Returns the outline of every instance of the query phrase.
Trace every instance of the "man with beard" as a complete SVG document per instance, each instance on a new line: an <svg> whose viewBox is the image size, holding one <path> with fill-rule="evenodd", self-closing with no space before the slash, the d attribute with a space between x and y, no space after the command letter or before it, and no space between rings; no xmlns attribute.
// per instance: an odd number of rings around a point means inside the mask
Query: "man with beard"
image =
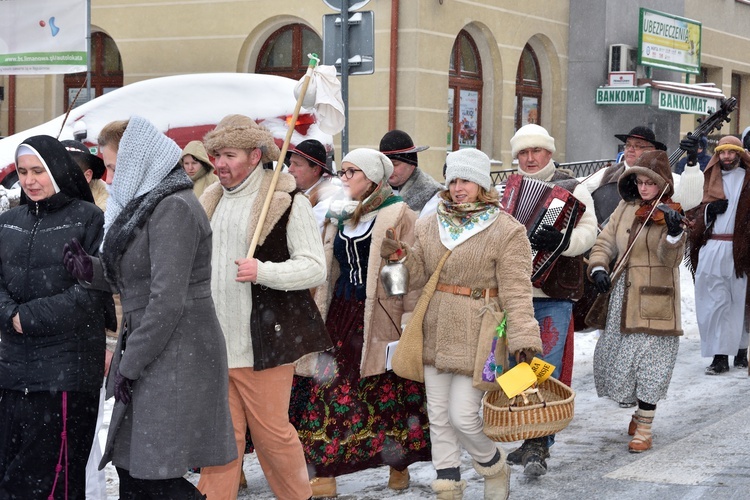
<svg viewBox="0 0 750 500"><path fill-rule="evenodd" d="M734 365L741 368L748 367L747 356L748 336L744 327L746 312L747 275L750 270L750 245L745 234L750 218L750 176L745 174L750 164L750 153L745 151L740 140L733 136L725 136L720 141L704 173L705 178L702 203L688 214L695 224L690 233L690 256L692 267L695 271L695 294L696 312L701 339L701 352L704 357L713 356L713 362L706 370L706 374L715 375L729 371L728 357L735 354Z"/></svg>

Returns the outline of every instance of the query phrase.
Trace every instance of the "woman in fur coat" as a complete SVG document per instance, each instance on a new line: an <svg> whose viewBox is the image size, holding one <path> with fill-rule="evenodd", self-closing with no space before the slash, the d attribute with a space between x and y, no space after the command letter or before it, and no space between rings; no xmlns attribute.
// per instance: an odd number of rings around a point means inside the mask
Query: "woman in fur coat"
<svg viewBox="0 0 750 500"><path fill-rule="evenodd" d="M619 178L618 187L622 199L590 252L588 272L600 293L610 291L606 325L591 325L604 328L594 352L594 373L597 392L600 397L608 396L620 403L637 403L638 407L631 420L628 432L633 437L629 444L629 450L634 453L646 451L652 447L651 427L657 402L666 396L676 359L681 328L679 265L682 260L686 238L682 226L679 203L674 208L656 209L658 224L653 217L646 218L654 205L669 202L673 191L672 176L667 154L662 151L647 151ZM622 271L611 284L610 263L616 258L618 263L629 247L632 247Z"/></svg>
<svg viewBox="0 0 750 500"><path fill-rule="evenodd" d="M483 421L479 412L484 391L501 389L494 379L507 366L505 348L496 360L489 378L482 376L490 348L478 348L483 339L491 341L503 310L507 319L507 351L514 354L517 362L528 361L543 349L532 303L531 252L524 226L499 208L498 194L490 182L490 159L480 150L462 149L449 154L446 159L446 181L448 189L439 193L437 216L419 219L416 224L414 244L410 249L406 241L385 240L380 253L385 258L394 258L406 254L405 262L410 274L410 289L424 286L447 251L451 251L440 272L437 287L425 313L423 327L423 363L432 448L432 460L438 478L431 484L439 499L460 500L467 483L460 476L461 446L474 458L474 469L485 478L484 499L504 499L508 497L510 473L503 451L483 433Z"/></svg>
<svg viewBox="0 0 750 500"><path fill-rule="evenodd" d="M332 200L324 233L324 244L328 273L328 281L316 290L315 299L334 345L333 349L320 355L310 391L309 400L295 420L311 474L313 497L336 496L336 476L385 465L391 466L388 486L392 489L405 490L409 484L408 464L430 459L427 415L424 403L424 386L397 376L391 371L386 372L386 345L400 337L402 315L413 307L403 296L387 296L379 277L383 263L380 247L387 229L392 228L399 237L411 243L416 215L398 196L394 196L387 181L393 170L392 162L378 150L354 149L344 157L339 173L344 186L343 197Z"/></svg>
<svg viewBox="0 0 750 500"><path fill-rule="evenodd" d="M99 143L112 188L104 218L104 238L100 258L89 257L73 240L66 251L66 261L72 274L92 288L119 291L124 319L107 383L107 395L116 397L101 467L111 460L118 472L121 499L161 498L188 499L206 498L183 476L189 468L226 464L236 458L237 453L228 402L228 373L226 347L211 295L211 229L206 215L192 191L192 183L179 164L181 149L145 119L134 116L129 121L109 123L100 132Z"/></svg>

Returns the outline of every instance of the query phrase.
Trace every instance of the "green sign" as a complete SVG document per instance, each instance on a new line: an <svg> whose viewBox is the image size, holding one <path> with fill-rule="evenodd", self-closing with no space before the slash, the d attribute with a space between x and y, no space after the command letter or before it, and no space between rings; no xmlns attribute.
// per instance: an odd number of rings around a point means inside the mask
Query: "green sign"
<svg viewBox="0 0 750 500"><path fill-rule="evenodd" d="M702 24L696 21L648 9L641 8L639 25L638 64L687 73L700 74L700 67Z"/></svg>
<svg viewBox="0 0 750 500"><path fill-rule="evenodd" d="M645 105L650 103L650 87L601 87L596 89L596 104L601 105Z"/></svg>
<svg viewBox="0 0 750 500"><path fill-rule="evenodd" d="M661 90L659 93L658 108L660 109L685 113L708 115L712 114L716 109L718 104L716 99L675 93Z"/></svg>

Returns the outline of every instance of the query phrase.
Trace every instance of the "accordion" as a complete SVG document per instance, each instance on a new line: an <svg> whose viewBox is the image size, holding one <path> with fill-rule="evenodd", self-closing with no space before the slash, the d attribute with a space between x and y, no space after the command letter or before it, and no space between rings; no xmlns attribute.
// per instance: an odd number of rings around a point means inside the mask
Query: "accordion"
<svg viewBox="0 0 750 500"><path fill-rule="evenodd" d="M585 210L585 205L573 196L571 192L557 185L518 174L511 174L505 184L501 200L501 208L515 218L526 227L529 238L545 224L550 225L563 233L564 237L558 248L553 251L536 251L532 249L532 273L531 280L536 287L541 287L551 271L555 263L569 243L573 229Z"/></svg>

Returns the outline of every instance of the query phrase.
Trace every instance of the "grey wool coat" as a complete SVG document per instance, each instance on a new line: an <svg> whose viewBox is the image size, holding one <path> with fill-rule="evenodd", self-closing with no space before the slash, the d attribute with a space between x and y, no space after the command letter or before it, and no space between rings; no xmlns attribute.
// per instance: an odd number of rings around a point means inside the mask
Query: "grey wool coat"
<svg viewBox="0 0 750 500"><path fill-rule="evenodd" d="M91 286L99 288L111 287L120 293L123 313L123 326L107 382L107 397L112 396L116 371L134 381L132 399L129 404L115 403L101 467L111 460L114 465L128 470L132 477L151 480L182 477L189 468L222 465L234 459L237 455L228 403L228 372L225 343L215 312L210 287L211 265L211 231L208 220L192 190L192 185L186 175L174 170L152 191L126 205L106 235L101 259L94 259L95 274Z"/></svg>

